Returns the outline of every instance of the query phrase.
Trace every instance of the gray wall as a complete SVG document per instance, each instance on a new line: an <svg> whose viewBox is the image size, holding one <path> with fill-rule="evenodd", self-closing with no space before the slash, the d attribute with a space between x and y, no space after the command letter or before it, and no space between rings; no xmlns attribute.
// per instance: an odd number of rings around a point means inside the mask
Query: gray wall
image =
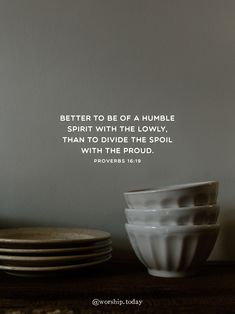
<svg viewBox="0 0 235 314"><path fill-rule="evenodd" d="M117 254L122 249L130 249L124 228L124 203L122 192L129 188L163 185L182 182L213 179L220 180L220 196L221 210L220 221L222 225L220 237L211 259L235 259L233 240L235 233L235 200L234 196L235 180L234 115L235 43L235 1L203 0L154 1L148 0L48 0L0 0L0 143L1 147L0 176L1 183L0 198L0 221L2 226L29 225L54 225L98 227L112 232ZM139 166L93 165L88 157L81 156L78 145L62 145L60 138L64 133L64 127L57 121L61 113L137 113L141 114L158 113L173 113L178 118L172 130L176 144L160 147L158 153Z"/></svg>

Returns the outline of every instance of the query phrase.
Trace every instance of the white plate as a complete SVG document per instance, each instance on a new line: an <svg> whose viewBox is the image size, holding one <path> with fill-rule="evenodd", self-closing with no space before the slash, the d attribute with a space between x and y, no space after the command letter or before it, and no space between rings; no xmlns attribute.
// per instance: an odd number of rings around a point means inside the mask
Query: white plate
<svg viewBox="0 0 235 314"><path fill-rule="evenodd" d="M1 229L0 232L0 246L3 247L19 247L17 248L29 247L33 248L38 247L61 247L66 246L79 245L85 243L90 243L110 239L111 235L106 232L94 229L78 228L45 228L38 227L34 228L23 228Z"/></svg>
<svg viewBox="0 0 235 314"><path fill-rule="evenodd" d="M96 258L101 258L108 254L112 253L112 248L110 247L107 249L99 251L101 252L90 254L73 255L61 256L22 256L4 255L0 255L0 265L13 266L27 267L28 266L32 267L51 266L70 265L76 263L81 263L94 260Z"/></svg>

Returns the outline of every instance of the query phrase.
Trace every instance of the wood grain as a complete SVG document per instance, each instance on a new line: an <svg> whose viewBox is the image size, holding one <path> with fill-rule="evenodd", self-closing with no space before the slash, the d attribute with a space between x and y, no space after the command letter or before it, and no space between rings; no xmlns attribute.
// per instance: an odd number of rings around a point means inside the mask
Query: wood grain
<svg viewBox="0 0 235 314"><path fill-rule="evenodd" d="M88 269L84 269L78 272L49 278L34 278L14 277L1 273L0 298L0 314L75 314L80 313L84 314L97 313L171 313L183 314L186 313L203 313L212 314L235 313L235 269L234 264L218 264L208 263L197 276L193 277L173 279L168 279L153 277L148 275L144 267L137 263L132 263L116 262L112 261L102 265ZM143 300L142 305L105 305L93 306L91 301L95 298L102 300L123 300Z"/></svg>

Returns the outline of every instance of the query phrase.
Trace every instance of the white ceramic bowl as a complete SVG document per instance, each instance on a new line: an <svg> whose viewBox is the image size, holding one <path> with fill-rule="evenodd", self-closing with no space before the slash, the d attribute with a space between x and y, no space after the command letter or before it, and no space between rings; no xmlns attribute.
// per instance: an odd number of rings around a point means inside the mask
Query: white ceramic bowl
<svg viewBox="0 0 235 314"><path fill-rule="evenodd" d="M179 208L161 209L125 209L126 218L129 224L145 225L150 226L160 226L183 225L200 225L215 224L217 220L219 212L219 205L209 205L205 206L199 206Z"/></svg>
<svg viewBox="0 0 235 314"><path fill-rule="evenodd" d="M164 277L183 277L189 275L194 274L198 269L206 260L210 254L214 246L219 230L219 225L183 226L156 227L126 224L126 229L132 246L139 259L147 268L150 275Z"/></svg>
<svg viewBox="0 0 235 314"><path fill-rule="evenodd" d="M185 184L170 186L166 187L156 190L142 190L125 192L124 194L127 204L129 208L142 209L175 208L180 207L199 206L215 204L217 200L218 188L218 181L208 181L206 182L201 182Z"/></svg>

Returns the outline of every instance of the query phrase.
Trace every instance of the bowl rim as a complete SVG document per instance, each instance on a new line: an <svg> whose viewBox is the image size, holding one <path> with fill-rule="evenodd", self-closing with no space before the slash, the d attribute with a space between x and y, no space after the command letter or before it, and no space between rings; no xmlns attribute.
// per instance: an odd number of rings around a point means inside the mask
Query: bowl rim
<svg viewBox="0 0 235 314"><path fill-rule="evenodd" d="M155 193L167 191L176 191L182 189L192 189L196 187L204 186L209 185L213 186L214 185L218 187L219 183L220 182L216 180L212 181L205 181L199 182L185 183L173 185L163 186L162 188L156 189L149 188L143 189L132 190L125 192L124 191L124 195L140 194Z"/></svg>
<svg viewBox="0 0 235 314"><path fill-rule="evenodd" d="M210 224L204 225L187 225L159 226L140 225L134 224L125 223L125 226L127 230L134 230L138 231L142 229L143 232L143 230L155 232L162 232L166 233L175 232L189 232L202 231L215 230L219 230L220 226L220 224L214 224L208 225Z"/></svg>
<svg viewBox="0 0 235 314"><path fill-rule="evenodd" d="M214 210L220 210L220 204L216 203L217 204L212 204L196 206L179 207L169 208L150 208L152 209L146 208L125 208L124 211L128 213L143 213L145 212L150 213L150 212L154 213L158 214L156 213L162 214L160 213L168 212L179 213L185 211L191 211L189 210L196 211L202 211L207 209Z"/></svg>

